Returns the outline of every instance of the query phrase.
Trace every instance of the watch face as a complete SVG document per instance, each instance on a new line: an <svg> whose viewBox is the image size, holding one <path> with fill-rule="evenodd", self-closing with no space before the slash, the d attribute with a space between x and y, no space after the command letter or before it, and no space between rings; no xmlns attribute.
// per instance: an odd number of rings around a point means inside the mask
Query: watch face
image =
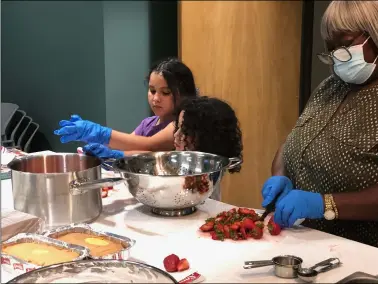
<svg viewBox="0 0 378 284"><path fill-rule="evenodd" d="M327 210L324 214L325 219L327 220L331 220L335 219L336 215L334 211L332 210Z"/></svg>

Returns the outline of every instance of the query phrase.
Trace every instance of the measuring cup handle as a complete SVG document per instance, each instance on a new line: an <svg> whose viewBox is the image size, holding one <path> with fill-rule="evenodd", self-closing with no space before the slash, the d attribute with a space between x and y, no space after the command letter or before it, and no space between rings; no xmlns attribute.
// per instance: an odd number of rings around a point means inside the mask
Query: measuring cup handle
<svg viewBox="0 0 378 284"><path fill-rule="evenodd" d="M244 269L248 269L262 267L274 265L274 262L271 260L265 260L261 261L247 261L243 264L246 264L242 267L244 267Z"/></svg>
<svg viewBox="0 0 378 284"><path fill-rule="evenodd" d="M332 264L339 264L340 262L341 261L337 258L331 258L327 259L316 264L309 269L314 269L318 267L331 265Z"/></svg>

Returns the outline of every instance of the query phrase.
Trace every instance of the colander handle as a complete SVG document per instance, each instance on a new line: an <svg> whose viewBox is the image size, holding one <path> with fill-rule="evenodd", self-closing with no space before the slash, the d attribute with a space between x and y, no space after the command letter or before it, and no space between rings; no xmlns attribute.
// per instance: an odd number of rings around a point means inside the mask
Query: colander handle
<svg viewBox="0 0 378 284"><path fill-rule="evenodd" d="M235 157L231 157L233 158L229 158L229 163L230 161L229 165L226 166L226 168L229 169L227 170L232 169L239 165L243 162L242 159Z"/></svg>

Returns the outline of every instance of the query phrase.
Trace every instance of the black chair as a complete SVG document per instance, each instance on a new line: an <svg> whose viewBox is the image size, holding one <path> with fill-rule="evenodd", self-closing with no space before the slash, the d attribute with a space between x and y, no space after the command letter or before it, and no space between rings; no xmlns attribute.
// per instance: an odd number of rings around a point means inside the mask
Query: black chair
<svg viewBox="0 0 378 284"><path fill-rule="evenodd" d="M2 140L2 145L5 146L14 146L15 142L14 140L14 136L16 132L17 129L21 123L22 119L26 116L26 112L25 112L21 110L17 110L12 117L12 118L8 124L7 125L5 131L5 138L6 139Z"/></svg>
<svg viewBox="0 0 378 284"><path fill-rule="evenodd" d="M29 124L18 140L17 144L16 146L26 153L29 153L31 141L32 141L40 125L32 121Z"/></svg>
<svg viewBox="0 0 378 284"><path fill-rule="evenodd" d="M12 141L13 140L14 142L12 146L18 149L17 145L20 143L18 143L19 139L26 130L27 129L29 125L32 120L31 117L27 116L24 116L21 121L16 130L15 131Z"/></svg>

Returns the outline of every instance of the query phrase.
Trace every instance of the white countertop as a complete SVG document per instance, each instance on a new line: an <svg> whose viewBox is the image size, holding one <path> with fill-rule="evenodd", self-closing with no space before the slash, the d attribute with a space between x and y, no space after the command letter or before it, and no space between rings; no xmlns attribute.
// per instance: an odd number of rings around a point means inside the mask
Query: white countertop
<svg viewBox="0 0 378 284"><path fill-rule="evenodd" d="M378 274L378 248L376 248L303 227L283 231L279 236L271 236L266 231L262 240L255 240L235 241L227 240L223 242L211 240L210 236L198 231L199 226L203 224L205 219L234 206L208 199L196 212L190 215L181 217L163 217L152 214L149 209L135 200L128 191L124 184L115 187L113 194L103 200L104 206L103 213L100 217L92 226L135 239L137 243L131 251L131 258L163 269L163 258L172 253L176 254L181 258L187 258L191 266L190 270L179 273L170 274L178 280L196 271L203 275L207 283L299 283L303 281L296 279L283 279L273 276L273 266L243 270L244 261L251 260L263 260L270 259L277 255L288 254L299 256L304 260L303 267L310 266L329 257L338 257L343 263L341 267L318 275L316 283L334 283L358 270L374 275ZM1 208L13 208L11 180L2 180L1 185ZM13 277L2 270L1 279L3 283Z"/></svg>

